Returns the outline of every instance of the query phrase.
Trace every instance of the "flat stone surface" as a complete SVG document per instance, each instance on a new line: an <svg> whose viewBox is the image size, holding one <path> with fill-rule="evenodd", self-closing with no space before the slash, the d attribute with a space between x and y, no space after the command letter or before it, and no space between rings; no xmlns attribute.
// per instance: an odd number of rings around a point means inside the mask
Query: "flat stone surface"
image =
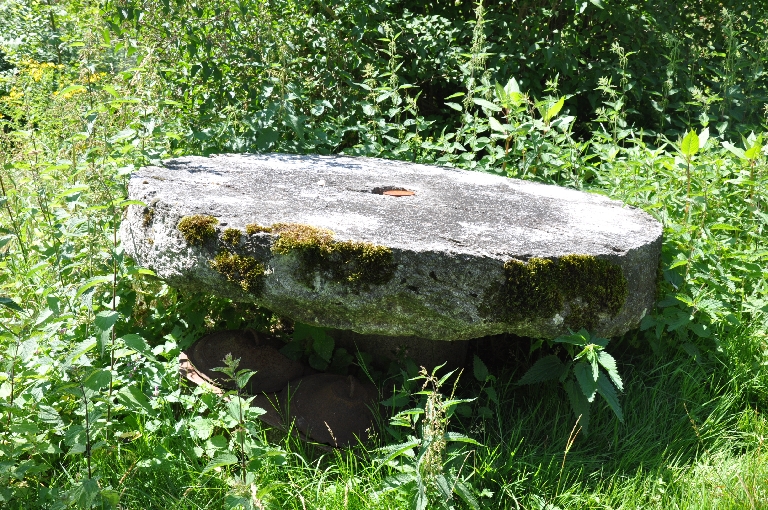
<svg viewBox="0 0 768 510"><path fill-rule="evenodd" d="M481 173L369 158L269 154L179 158L165 162L163 167L145 167L131 176L128 198L147 204L129 206L120 233L126 253L172 285L188 290L211 293L257 303L300 322L361 333L445 340L460 340L508 332L531 337L554 337L585 323L596 335L615 336L635 327L654 302L663 227L646 213L603 196ZM593 256L619 268L627 284L618 310L600 310L587 320L577 317L590 297L572 294L579 287L561 279L554 290L541 290L534 277L529 303L544 302L553 291L563 299L557 311L534 307L510 309L505 297L515 290L504 264L511 260L549 259L556 262L573 254ZM392 269L373 283L313 265L299 252L275 253L276 233L261 232L245 235L246 225L270 226L278 223L307 225L332 231L333 240L369 243L391 249ZM214 269L210 263L221 252L256 259L267 269L257 285L246 286ZM215 235L199 245L189 244L178 229L179 220L192 214L215 217ZM233 245L221 237L231 227L243 231L242 239ZM414 192L407 197L382 194L392 190ZM358 262L334 259L339 264L354 268ZM594 285L610 285L607 278Z"/></svg>

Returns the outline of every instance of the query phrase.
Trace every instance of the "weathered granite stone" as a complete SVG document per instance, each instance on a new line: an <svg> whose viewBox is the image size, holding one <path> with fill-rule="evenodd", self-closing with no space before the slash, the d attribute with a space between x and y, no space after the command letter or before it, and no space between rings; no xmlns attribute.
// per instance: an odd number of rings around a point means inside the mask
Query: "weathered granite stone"
<svg viewBox="0 0 768 510"><path fill-rule="evenodd" d="M126 253L172 285L194 291L208 292L257 303L300 322L372 335L409 336L439 340L461 340L507 332L534 337L553 337L584 326L597 335L615 336L635 327L654 303L662 227L646 213L603 196L487 174L376 159L324 156L301 156L273 154L178 158L160 167L145 167L130 177L129 198L147 204L129 206L120 233ZM411 191L411 196L388 196L392 190Z"/></svg>

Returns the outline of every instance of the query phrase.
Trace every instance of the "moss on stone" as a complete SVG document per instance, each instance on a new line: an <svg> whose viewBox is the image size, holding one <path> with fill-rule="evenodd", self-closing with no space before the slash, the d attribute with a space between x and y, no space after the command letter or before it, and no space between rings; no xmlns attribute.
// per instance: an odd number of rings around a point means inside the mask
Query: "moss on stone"
<svg viewBox="0 0 768 510"><path fill-rule="evenodd" d="M177 227L189 244L194 245L203 245L209 239L216 235L215 226L219 223L215 217L204 215L184 216L179 222Z"/></svg>
<svg viewBox="0 0 768 510"><path fill-rule="evenodd" d="M524 262L513 259L504 264L505 280L497 294L500 307L494 312L504 321L517 321L528 318L551 318L563 310L565 303L569 305L570 311L565 319L565 325L573 329L593 329L597 324L601 315L615 316L625 303L627 295L627 283L620 266L603 259L585 255L568 255L555 260L534 258Z"/></svg>
<svg viewBox="0 0 768 510"><path fill-rule="evenodd" d="M391 248L366 242L346 241L335 241L333 231L301 224L278 223L271 227L272 233L278 236L272 246L273 253L284 255L294 253L298 255L302 263L302 279L308 281L311 274L317 270L328 273L333 281L361 284L383 284L389 281L394 274L396 266Z"/></svg>
<svg viewBox="0 0 768 510"><path fill-rule="evenodd" d="M268 227L255 224L246 224L246 234L253 235L259 233L272 233L272 227Z"/></svg>
<svg viewBox="0 0 768 510"><path fill-rule="evenodd" d="M143 227L147 228L152 222L154 218L154 214L155 212L154 208L150 207L145 207L143 213L143 218L142 223Z"/></svg>
<svg viewBox="0 0 768 510"><path fill-rule="evenodd" d="M224 243L232 247L236 247L240 242L242 235L242 231L238 229L234 228L226 228L222 234L221 238Z"/></svg>
<svg viewBox="0 0 768 510"><path fill-rule="evenodd" d="M238 284L245 291L252 294L258 294L261 290L263 283L263 276L266 268L256 258L249 256L243 256L226 252L220 252L210 263L212 268L225 276L228 281Z"/></svg>

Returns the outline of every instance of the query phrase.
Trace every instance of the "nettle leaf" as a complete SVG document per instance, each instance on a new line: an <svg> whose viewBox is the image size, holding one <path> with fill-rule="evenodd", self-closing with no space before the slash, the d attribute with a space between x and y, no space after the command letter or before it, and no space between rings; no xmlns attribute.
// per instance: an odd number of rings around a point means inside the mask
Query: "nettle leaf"
<svg viewBox="0 0 768 510"><path fill-rule="evenodd" d="M604 351L601 351L598 355L598 361L601 366L607 371L608 375L615 385L620 391L623 391L623 383L617 369L616 361L612 356Z"/></svg>
<svg viewBox="0 0 768 510"><path fill-rule="evenodd" d="M244 399L235 395L227 402L226 407L227 412L236 422L241 423L241 415L244 419L251 402L255 397L251 397L247 399Z"/></svg>
<svg viewBox="0 0 768 510"><path fill-rule="evenodd" d="M235 384L240 388L244 388L248 383L252 376L256 374L256 371L248 370L244 369L237 372L235 376Z"/></svg>
<svg viewBox="0 0 768 510"><path fill-rule="evenodd" d="M476 355L474 355L473 365L473 369L474 375L477 380L481 382L485 382L489 376L489 372L487 367L480 358Z"/></svg>
<svg viewBox="0 0 768 510"><path fill-rule="evenodd" d="M568 379L563 385L575 415L579 419L579 423L585 435L588 435L590 420L590 407L589 402L572 379Z"/></svg>
<svg viewBox="0 0 768 510"><path fill-rule="evenodd" d="M97 328L102 331L108 331L116 322L119 317L119 313L115 311L108 310L99 312L96 316L94 323Z"/></svg>
<svg viewBox="0 0 768 510"><path fill-rule="evenodd" d="M538 360L524 375L517 383L520 385L534 384L550 380L557 379L561 377L566 366L562 362L556 355L548 355Z"/></svg>
<svg viewBox="0 0 768 510"><path fill-rule="evenodd" d="M198 419L191 420L188 424L191 430L198 439L205 441L211 436L213 431L215 427L214 423L211 419L205 418L196 418Z"/></svg>
<svg viewBox="0 0 768 510"><path fill-rule="evenodd" d="M156 360L156 358L149 347L144 338L139 335L135 334L127 334L120 338L122 340L126 347L135 351L154 361Z"/></svg>
<svg viewBox="0 0 768 510"><path fill-rule="evenodd" d="M132 411L142 414L147 414L152 413L153 409L151 404L146 396L143 392L137 385L133 384L122 388L118 394L118 401Z"/></svg>
<svg viewBox="0 0 768 510"><path fill-rule="evenodd" d="M562 335L558 337L553 340L554 342L565 343L581 346L587 346L590 342L590 335L586 329L582 329L575 333L567 335Z"/></svg>
<svg viewBox="0 0 768 510"><path fill-rule="evenodd" d="M579 362L574 367L574 373L584 396L585 396L590 403L594 400L597 389L597 382L593 376L593 368L591 364L586 362Z"/></svg>
<svg viewBox="0 0 768 510"><path fill-rule="evenodd" d="M601 371L598 378L597 385L597 390L600 394L603 397L614 412L620 422L624 422L622 411L615 388L606 375Z"/></svg>
<svg viewBox="0 0 768 510"><path fill-rule="evenodd" d="M478 510L481 508L477 500L472 493L471 489L461 480L456 480L454 484L454 490L465 503L469 507L474 510Z"/></svg>
<svg viewBox="0 0 768 510"><path fill-rule="evenodd" d="M112 379L111 374L109 370L97 370L89 375L83 383L83 386L87 388L92 390L97 391L105 387L109 384Z"/></svg>
<svg viewBox="0 0 768 510"><path fill-rule="evenodd" d="M110 276L97 276L89 279L84 282L78 289L75 295L75 299L80 296L87 291L96 286L103 283L112 283L114 277Z"/></svg>

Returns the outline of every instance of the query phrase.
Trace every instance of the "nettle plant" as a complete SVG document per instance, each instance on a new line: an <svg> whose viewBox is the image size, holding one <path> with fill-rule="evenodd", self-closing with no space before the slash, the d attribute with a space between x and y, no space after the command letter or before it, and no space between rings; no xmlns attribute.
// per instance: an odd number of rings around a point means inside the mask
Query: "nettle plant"
<svg viewBox="0 0 768 510"><path fill-rule="evenodd" d="M458 378L454 379L454 386L450 396L446 397L440 390L455 373L455 370L438 377L441 365L428 372L423 366L415 377L408 377L408 372L401 371L404 384L394 395L384 402L385 406L396 408L410 403L412 396L419 400L416 405L401 410L393 416L387 429L394 437L406 440L379 448L379 469L388 468L393 474L383 480L383 488L374 494L375 500L386 494L396 494L398 498L408 502L416 509L436 508L455 509L455 496L472 510L481 508L469 479L471 470L465 465L472 452L467 446L481 446L478 442L464 434L448 431L448 425L458 406L476 400L454 398ZM416 389L420 381L421 387Z"/></svg>
<svg viewBox="0 0 768 510"><path fill-rule="evenodd" d="M517 384L530 385L552 380L559 380L568 397L578 423L586 436L589 432L590 416L590 404L594 402L598 394L604 399L619 420L623 423L623 415L616 390L623 391L623 382L618 372L615 359L604 350L610 340L592 336L583 329L575 333L558 337L551 342L563 346L572 360L562 361L556 354L547 355L538 360L524 375Z"/></svg>

